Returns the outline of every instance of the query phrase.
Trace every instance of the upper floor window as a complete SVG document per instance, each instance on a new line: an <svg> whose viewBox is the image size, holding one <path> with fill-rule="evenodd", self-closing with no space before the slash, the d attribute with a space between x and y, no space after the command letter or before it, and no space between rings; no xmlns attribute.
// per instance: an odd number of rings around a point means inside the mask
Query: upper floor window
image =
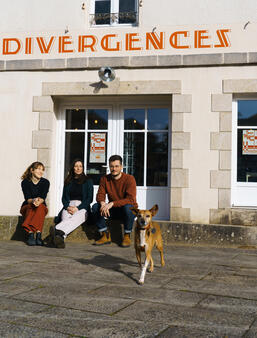
<svg viewBox="0 0 257 338"><path fill-rule="evenodd" d="M138 0L93 0L91 16L91 25L107 25L126 24L137 25L138 21Z"/></svg>

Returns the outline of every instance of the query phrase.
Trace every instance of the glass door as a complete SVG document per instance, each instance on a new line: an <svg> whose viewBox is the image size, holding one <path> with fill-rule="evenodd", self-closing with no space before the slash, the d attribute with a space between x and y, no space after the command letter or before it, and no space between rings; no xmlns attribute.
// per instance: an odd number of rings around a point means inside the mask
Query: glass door
<svg viewBox="0 0 257 338"><path fill-rule="evenodd" d="M169 164L169 129L170 113L168 108L153 108L128 108L124 109L124 124L123 149L124 171L134 176L137 183L137 198L140 208L150 208L155 204L159 204L159 211L156 218L161 219L169 219Z"/></svg>
<svg viewBox="0 0 257 338"><path fill-rule="evenodd" d="M233 165L232 170L232 206L244 206L257 207L257 100L239 99L233 103L233 124L232 147L232 161Z"/></svg>
<svg viewBox="0 0 257 338"><path fill-rule="evenodd" d="M107 109L66 109L65 141L64 177L67 175L70 165L74 159L80 158L80 159L84 160L86 173L93 181L94 185L98 185L101 175L102 177L106 173L108 154L108 127L110 116L110 111Z"/></svg>
<svg viewBox="0 0 257 338"><path fill-rule="evenodd" d="M161 219L169 219L169 209L170 191L169 187L170 155L170 135L169 131L170 117L170 110L166 107L122 107L118 102L110 107L89 108L81 106L77 108L64 108L61 121L62 127L61 138L60 142L62 149L60 159L63 175L59 180L58 195L58 200L61 201L61 193L63 185L63 179L67 174L70 166L73 161L78 158L84 160L86 174L93 180L95 196L97 191L100 179L102 176L109 172L108 163L108 158L114 154L120 154L123 158L123 162L124 172L131 174L135 177L137 185L137 200L140 208L145 209L149 209L155 204L159 204L159 211L156 218Z"/></svg>

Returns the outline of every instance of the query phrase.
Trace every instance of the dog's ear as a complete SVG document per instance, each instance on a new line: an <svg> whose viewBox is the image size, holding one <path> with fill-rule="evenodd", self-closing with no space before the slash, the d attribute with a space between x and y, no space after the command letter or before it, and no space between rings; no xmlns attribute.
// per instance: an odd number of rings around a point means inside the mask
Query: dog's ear
<svg viewBox="0 0 257 338"><path fill-rule="evenodd" d="M158 210L158 205L157 204L153 206L149 211L151 212L152 216L155 216L157 214Z"/></svg>
<svg viewBox="0 0 257 338"><path fill-rule="evenodd" d="M130 209L134 215L137 215L139 211L140 210L134 207L131 207Z"/></svg>

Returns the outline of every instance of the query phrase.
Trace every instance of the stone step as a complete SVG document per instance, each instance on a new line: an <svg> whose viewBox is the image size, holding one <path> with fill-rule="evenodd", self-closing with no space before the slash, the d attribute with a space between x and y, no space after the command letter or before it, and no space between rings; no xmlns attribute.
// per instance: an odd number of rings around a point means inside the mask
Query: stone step
<svg viewBox="0 0 257 338"><path fill-rule="evenodd" d="M161 227L163 236L164 244L178 243L201 244L205 244L219 246L257 246L257 226L228 225L222 224L204 224L182 223L167 221L158 221ZM0 240L25 240L25 233L21 226L22 220L22 216L0 216ZM94 241L99 235L95 226L88 224L83 224L67 237L67 241L82 241L86 243ZM110 225L110 229L112 237L112 241L118 244L121 242L122 234L122 226L119 221L113 221ZM42 237L45 239L49 239L49 227L54 224L52 217L46 217Z"/></svg>

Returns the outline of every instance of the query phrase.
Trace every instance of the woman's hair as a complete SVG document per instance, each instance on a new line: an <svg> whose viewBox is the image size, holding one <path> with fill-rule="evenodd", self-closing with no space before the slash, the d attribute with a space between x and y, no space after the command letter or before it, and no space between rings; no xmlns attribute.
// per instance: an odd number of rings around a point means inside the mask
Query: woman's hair
<svg viewBox="0 0 257 338"><path fill-rule="evenodd" d="M37 162L33 162L26 170L21 177L22 180L26 179L31 180L32 176L31 168L33 170L34 170L41 166L43 169L44 171L45 169L45 165L44 167L43 163L36 161Z"/></svg>
<svg viewBox="0 0 257 338"><path fill-rule="evenodd" d="M68 172L68 174L65 179L64 181L64 185L67 185L75 178L74 167L77 162L81 162L82 163L83 171L77 178L76 176L77 182L77 183L82 184L88 179L84 172L84 164L82 160L80 159L75 159L72 163Z"/></svg>

